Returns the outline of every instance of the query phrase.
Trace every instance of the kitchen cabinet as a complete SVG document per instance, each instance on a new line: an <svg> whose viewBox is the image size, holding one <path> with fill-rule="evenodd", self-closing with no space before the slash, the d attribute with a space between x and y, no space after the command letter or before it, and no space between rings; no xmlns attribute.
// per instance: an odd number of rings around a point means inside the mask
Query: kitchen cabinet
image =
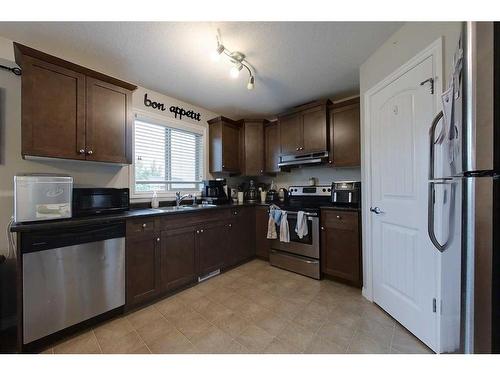
<svg viewBox="0 0 500 375"><path fill-rule="evenodd" d="M241 138L242 136L241 145L242 145L241 156L242 163L241 168L241 174L248 176L259 176L265 174L265 153L264 130L267 120L241 120Z"/></svg>
<svg viewBox="0 0 500 375"><path fill-rule="evenodd" d="M329 123L330 139L330 143L329 164L336 167L360 167L360 111L359 98L356 98L338 103L334 103L330 108L330 119Z"/></svg>
<svg viewBox="0 0 500 375"><path fill-rule="evenodd" d="M269 218L268 206L257 206L255 209L255 228L256 236L255 243L256 255L261 258L267 260L269 259L270 243L271 241L267 239L268 224Z"/></svg>
<svg viewBox="0 0 500 375"><path fill-rule="evenodd" d="M23 157L45 157L96 161L126 164L131 163L132 147L132 93L137 87L116 79L14 42L16 61L22 68L22 84L21 88L22 106L22 145L21 152Z"/></svg>
<svg viewBox="0 0 500 375"><path fill-rule="evenodd" d="M265 160L264 172L268 174L274 174L281 171L278 166L280 159L280 138L278 122L277 121L273 121L267 123L264 127L264 142L265 148L264 152Z"/></svg>
<svg viewBox="0 0 500 375"><path fill-rule="evenodd" d="M210 173L233 174L237 174L241 173L241 152L242 148L241 144L242 138L241 133L241 124L225 117L219 117L208 121L209 127L209 163Z"/></svg>
<svg viewBox="0 0 500 375"><path fill-rule="evenodd" d="M232 266L242 262L254 256L255 254L255 211L253 207L235 207L230 210L232 216L229 222L229 244L225 258L227 266Z"/></svg>
<svg viewBox="0 0 500 375"><path fill-rule="evenodd" d="M88 77L86 80L86 103L86 138L87 160L91 160L124 164L131 163L132 157L132 96L129 90L108 83L103 81Z"/></svg>
<svg viewBox="0 0 500 375"><path fill-rule="evenodd" d="M160 253L161 275L161 287L163 291L173 290L191 283L195 281L197 272L196 255L196 239L194 227L181 228L163 231L161 233L161 249Z"/></svg>
<svg viewBox="0 0 500 375"><path fill-rule="evenodd" d="M155 297L160 291L160 241L160 236L155 229L158 220L152 219L127 220L126 249L126 306L132 306L147 302Z"/></svg>
<svg viewBox="0 0 500 375"><path fill-rule="evenodd" d="M358 287L362 287L362 278L360 236L360 224L359 213L356 211L352 211L328 209L321 209L321 269L323 274L331 276L336 279Z"/></svg>
<svg viewBox="0 0 500 375"><path fill-rule="evenodd" d="M280 155L303 154L317 152L323 152L328 150L328 128L327 124L328 114L328 106L331 102L327 101L316 101L296 108L292 111L278 116L280 141Z"/></svg>
<svg viewBox="0 0 500 375"><path fill-rule="evenodd" d="M198 274L202 276L218 269L222 269L224 265L224 260L226 255L228 243L228 224L225 222L215 222L213 223L208 223L196 229L196 244L198 259Z"/></svg>

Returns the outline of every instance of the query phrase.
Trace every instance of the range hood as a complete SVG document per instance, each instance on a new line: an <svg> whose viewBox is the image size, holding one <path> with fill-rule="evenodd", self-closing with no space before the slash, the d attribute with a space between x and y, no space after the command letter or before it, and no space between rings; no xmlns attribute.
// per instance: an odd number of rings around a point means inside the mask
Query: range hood
<svg viewBox="0 0 500 375"><path fill-rule="evenodd" d="M299 155L289 155L281 156L278 165L280 167L290 167L304 165L316 165L322 163L328 159L328 150L323 152L311 153Z"/></svg>

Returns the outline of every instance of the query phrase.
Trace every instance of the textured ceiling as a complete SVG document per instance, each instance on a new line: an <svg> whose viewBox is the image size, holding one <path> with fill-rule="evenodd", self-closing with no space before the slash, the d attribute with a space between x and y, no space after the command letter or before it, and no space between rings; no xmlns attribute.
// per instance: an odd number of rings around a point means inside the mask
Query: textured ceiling
<svg viewBox="0 0 500 375"><path fill-rule="evenodd" d="M359 66L393 33L400 27L402 23L378 22L223 22L219 23L173 22L88 22L56 23L0 22L0 36L8 38L153 90L231 117L252 117L269 116L280 112L287 108L319 98L338 97L357 93L359 85ZM224 60L215 63L211 61L210 54L216 44L216 29L220 29L224 45L229 49L242 51L257 71L255 90L246 90L247 75L242 73L238 79L229 78L230 63Z"/></svg>

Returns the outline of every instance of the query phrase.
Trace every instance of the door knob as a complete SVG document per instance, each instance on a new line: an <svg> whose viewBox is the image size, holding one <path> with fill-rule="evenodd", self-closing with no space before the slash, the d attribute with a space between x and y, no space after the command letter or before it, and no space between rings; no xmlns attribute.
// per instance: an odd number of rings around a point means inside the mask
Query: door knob
<svg viewBox="0 0 500 375"><path fill-rule="evenodd" d="M371 206L370 211L378 215L384 212L378 207L372 207Z"/></svg>

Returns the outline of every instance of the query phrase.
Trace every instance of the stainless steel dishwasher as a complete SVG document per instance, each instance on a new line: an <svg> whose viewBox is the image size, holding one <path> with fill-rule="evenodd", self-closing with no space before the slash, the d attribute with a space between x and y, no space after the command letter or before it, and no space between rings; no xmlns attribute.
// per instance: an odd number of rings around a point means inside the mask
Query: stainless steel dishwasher
<svg viewBox="0 0 500 375"><path fill-rule="evenodd" d="M26 233L22 235L21 240L23 280L23 343L26 344L103 313L124 305L125 301L125 222L88 225L61 229Z"/></svg>

